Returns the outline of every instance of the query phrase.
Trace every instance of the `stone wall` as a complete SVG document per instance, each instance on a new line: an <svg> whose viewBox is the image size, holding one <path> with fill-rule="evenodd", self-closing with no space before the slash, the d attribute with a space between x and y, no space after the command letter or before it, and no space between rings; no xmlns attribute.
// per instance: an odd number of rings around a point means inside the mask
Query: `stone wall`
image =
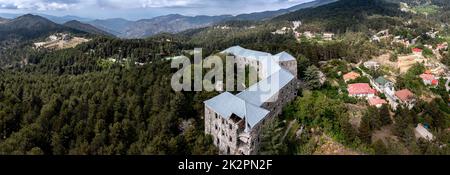
<svg viewBox="0 0 450 175"><path fill-rule="evenodd" d="M285 69L289 71L291 73L297 78L298 75L297 70L297 61L295 60L291 61L289 61L279 62L280 66Z"/></svg>
<svg viewBox="0 0 450 175"><path fill-rule="evenodd" d="M219 115L212 110L205 106L205 133L213 136L214 145L218 147L221 155L236 155L241 154L239 151L239 135L242 134L245 128L245 121L241 119L237 120L233 120L237 117L231 117L227 119Z"/></svg>

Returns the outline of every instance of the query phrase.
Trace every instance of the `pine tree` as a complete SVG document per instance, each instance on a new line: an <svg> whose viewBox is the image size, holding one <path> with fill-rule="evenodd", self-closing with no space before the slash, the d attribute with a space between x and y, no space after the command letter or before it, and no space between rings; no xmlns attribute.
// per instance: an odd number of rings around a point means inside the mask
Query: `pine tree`
<svg viewBox="0 0 450 175"><path fill-rule="evenodd" d="M261 138L261 145L260 154L263 155L281 155L286 153L287 151L287 147L283 140L283 136L284 132L283 133L283 128L279 127L278 128L278 123L277 121L273 121L265 126L262 133Z"/></svg>
<svg viewBox="0 0 450 175"><path fill-rule="evenodd" d="M307 86L311 89L317 89L321 87L322 86L322 82L321 84L320 79L319 71L320 71L316 66L309 66L305 72L304 73L304 80Z"/></svg>

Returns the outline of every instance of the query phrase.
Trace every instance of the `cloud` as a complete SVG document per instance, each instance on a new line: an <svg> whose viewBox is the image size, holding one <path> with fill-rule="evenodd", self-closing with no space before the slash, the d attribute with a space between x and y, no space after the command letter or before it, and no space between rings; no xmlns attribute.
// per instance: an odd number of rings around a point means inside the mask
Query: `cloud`
<svg viewBox="0 0 450 175"><path fill-rule="evenodd" d="M274 5L276 6L286 4L290 4L307 1L309 0L0 0L0 9L21 9L45 11L48 10L69 10L78 7L98 8L127 9L139 8L143 9L150 8L191 7L203 8L220 7L231 7L233 6L237 8L250 5L257 9L260 6L269 6Z"/></svg>
<svg viewBox="0 0 450 175"><path fill-rule="evenodd" d="M74 8L79 2L80 4L80 0L0 0L0 9L16 9L35 10L40 11L59 10L68 10Z"/></svg>
<svg viewBox="0 0 450 175"><path fill-rule="evenodd" d="M121 0L97 0L97 5L102 8L118 8L122 9L143 8L162 8L181 7L188 7L194 4L198 4L197 3L202 0L129 0L125 1Z"/></svg>

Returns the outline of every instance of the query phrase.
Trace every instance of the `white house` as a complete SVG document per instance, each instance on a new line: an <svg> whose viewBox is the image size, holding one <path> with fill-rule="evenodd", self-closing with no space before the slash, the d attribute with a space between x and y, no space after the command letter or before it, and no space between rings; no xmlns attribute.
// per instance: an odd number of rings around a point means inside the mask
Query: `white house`
<svg viewBox="0 0 450 175"><path fill-rule="evenodd" d="M364 62L364 67L368 68L366 69L378 70L380 68L380 64L378 62L374 61L366 61L368 62Z"/></svg>
<svg viewBox="0 0 450 175"><path fill-rule="evenodd" d="M333 40L335 34L333 33L323 33L323 39L326 40L330 41Z"/></svg>
<svg viewBox="0 0 450 175"><path fill-rule="evenodd" d="M415 134L416 138L421 138L425 139L429 141L432 141L434 138L433 134L426 129L423 125L419 123L417 127L415 129Z"/></svg>

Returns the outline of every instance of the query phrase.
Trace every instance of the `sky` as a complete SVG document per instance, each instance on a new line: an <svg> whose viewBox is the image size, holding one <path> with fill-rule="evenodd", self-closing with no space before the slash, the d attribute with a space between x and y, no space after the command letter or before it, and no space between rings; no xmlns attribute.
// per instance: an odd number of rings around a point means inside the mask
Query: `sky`
<svg viewBox="0 0 450 175"><path fill-rule="evenodd" d="M95 19L118 18L123 18L132 20L150 18L163 15L172 14L179 14L192 16L199 15L217 15L228 14L233 15L271 10L276 10L293 6L299 4L312 1L314 0L0 0L0 13L36 13L60 16L70 15Z"/></svg>

